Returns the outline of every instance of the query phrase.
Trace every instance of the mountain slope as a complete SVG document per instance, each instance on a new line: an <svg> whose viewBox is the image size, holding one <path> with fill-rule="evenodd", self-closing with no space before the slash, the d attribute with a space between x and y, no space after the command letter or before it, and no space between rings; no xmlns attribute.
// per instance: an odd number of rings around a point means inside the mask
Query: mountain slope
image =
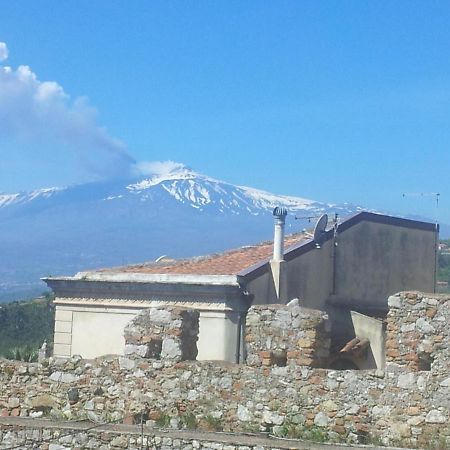
<svg viewBox="0 0 450 450"><path fill-rule="evenodd" d="M289 211L287 230L293 232L309 225L304 221L295 221L294 216L315 216L325 213L338 213L343 217L362 209L351 204L333 205L297 197L280 196L243 186L235 186L197 173L187 167L178 167L171 172L141 179L100 182L10 195L0 193L0 299L14 299L41 292L44 286L38 279L46 275L70 274L89 268L153 260L162 254L168 254L174 257L183 257L208 253L271 238L272 231L271 211L276 206L285 206Z"/></svg>

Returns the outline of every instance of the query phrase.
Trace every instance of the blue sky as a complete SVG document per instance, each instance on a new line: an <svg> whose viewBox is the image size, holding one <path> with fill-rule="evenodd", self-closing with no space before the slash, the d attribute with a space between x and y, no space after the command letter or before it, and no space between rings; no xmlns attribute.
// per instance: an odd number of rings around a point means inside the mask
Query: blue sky
<svg viewBox="0 0 450 450"><path fill-rule="evenodd" d="M73 183L123 173L129 161L179 161L216 178L280 193L333 202L346 201L393 212L436 215L433 197L402 197L403 192L441 192L439 218L450 223L450 124L450 2L442 1L211 1L89 1L63 2L43 1L2 2L0 18L0 42L6 43L10 55L0 65L11 67L15 78L19 65L28 65L39 82L54 81L57 85L46 85L45 114L23 100L31 91L12 96L10 85L0 86L0 191L6 192Z"/></svg>

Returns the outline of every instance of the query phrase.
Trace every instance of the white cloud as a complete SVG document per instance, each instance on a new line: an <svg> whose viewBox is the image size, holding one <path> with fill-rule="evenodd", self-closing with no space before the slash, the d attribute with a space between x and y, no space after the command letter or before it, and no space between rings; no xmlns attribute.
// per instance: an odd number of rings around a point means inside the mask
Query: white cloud
<svg viewBox="0 0 450 450"><path fill-rule="evenodd" d="M7 59L9 54L8 49L6 43L2 42L0 42L0 62L1 62Z"/></svg>
<svg viewBox="0 0 450 450"><path fill-rule="evenodd" d="M165 161L154 161L140 162L136 164L136 169L138 174L143 175L151 176L152 175L162 176L167 175L184 170L188 170L187 166L181 163L176 162L169 160Z"/></svg>
<svg viewBox="0 0 450 450"><path fill-rule="evenodd" d="M63 143L76 152L84 166L90 171L102 176L128 175L133 167L135 162L128 152L125 144L119 140L109 135L105 128L98 126L96 109L90 105L88 99L81 97L73 100L56 81L40 81L35 73L26 65L20 66L16 69L0 65L0 134L33 141L51 140ZM8 55L6 44L0 42L0 60L4 60Z"/></svg>

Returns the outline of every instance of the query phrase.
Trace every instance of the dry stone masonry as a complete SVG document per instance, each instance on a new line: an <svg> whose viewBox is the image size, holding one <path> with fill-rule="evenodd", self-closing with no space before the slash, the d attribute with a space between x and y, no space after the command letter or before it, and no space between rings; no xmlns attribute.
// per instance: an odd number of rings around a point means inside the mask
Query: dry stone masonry
<svg viewBox="0 0 450 450"><path fill-rule="evenodd" d="M433 373L449 372L450 362L450 333L449 329L450 313L448 297L444 296L429 296L416 292L393 295L388 299L389 311L387 319L386 358L388 362L413 371L433 369Z"/></svg>
<svg viewBox="0 0 450 450"><path fill-rule="evenodd" d="M299 306L298 300L294 300L287 305L264 305L251 307L246 317L246 334L245 338L247 353L247 362L249 366L294 365L317 367L323 366L329 355L330 340L329 333L329 324L327 316L324 312Z"/></svg>
<svg viewBox="0 0 450 450"><path fill-rule="evenodd" d="M447 448L450 444L450 361L448 352L450 296L403 293L389 298L390 312L388 318L388 361L385 371L326 370L299 364L298 358L285 366L267 365L260 353L265 351L292 350L286 343L298 344L301 337L295 327L293 334L269 331L264 341L264 326L260 322L264 308L256 307L249 313L248 330L253 337L248 343L249 365L199 361L183 361L182 339L175 357L163 353L163 341L174 333L183 336L183 320L197 322L196 318L173 311L165 319L151 311L139 317L127 329L127 345L146 346L146 351L136 348L126 357L105 357L90 361L75 357L68 359L51 358L39 363L31 364L0 360L0 417L0 448L8 448L17 435L6 422L14 417L49 419L63 421L88 420L95 426L104 423L144 424L151 429L162 427L174 429L219 430L238 432L264 432L292 438L311 438L333 442L369 443L426 448ZM291 310L299 305L278 308L268 307L268 321L292 324L296 317L305 322L306 331L319 330L326 319L302 310L296 315ZM137 441L122 438L121 442L105 442L103 448L137 448ZM76 448L72 442L55 441L55 449ZM152 441L151 448L170 448L175 445ZM77 444L78 448L92 448L85 441ZM314 340L320 338L309 335L313 348L318 348ZM28 427L25 436L32 436L33 430ZM155 343L161 339L161 352ZM291 315L280 314L289 310Z"/></svg>
<svg viewBox="0 0 450 450"><path fill-rule="evenodd" d="M197 340L199 328L199 311L172 307L163 308L151 308L141 311L124 329L125 344L124 355L130 357L140 357L161 360L167 365L171 365L176 362L184 360L195 360L197 356ZM121 364L127 364L124 360Z"/></svg>

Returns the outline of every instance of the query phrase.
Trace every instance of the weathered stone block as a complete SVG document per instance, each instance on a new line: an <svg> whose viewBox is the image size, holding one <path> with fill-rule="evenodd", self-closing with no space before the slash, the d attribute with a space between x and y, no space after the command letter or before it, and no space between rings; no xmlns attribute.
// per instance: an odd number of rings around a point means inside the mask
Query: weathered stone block
<svg viewBox="0 0 450 450"><path fill-rule="evenodd" d="M247 363L251 365L285 365L287 361L289 365L303 365L319 366L325 361L329 354L329 331L326 325L328 322L326 314L320 311L304 308L293 303L289 305L262 305L251 307L247 315L246 330ZM279 358L274 354L278 351L283 351L283 358ZM285 360L282 364L281 359Z"/></svg>

